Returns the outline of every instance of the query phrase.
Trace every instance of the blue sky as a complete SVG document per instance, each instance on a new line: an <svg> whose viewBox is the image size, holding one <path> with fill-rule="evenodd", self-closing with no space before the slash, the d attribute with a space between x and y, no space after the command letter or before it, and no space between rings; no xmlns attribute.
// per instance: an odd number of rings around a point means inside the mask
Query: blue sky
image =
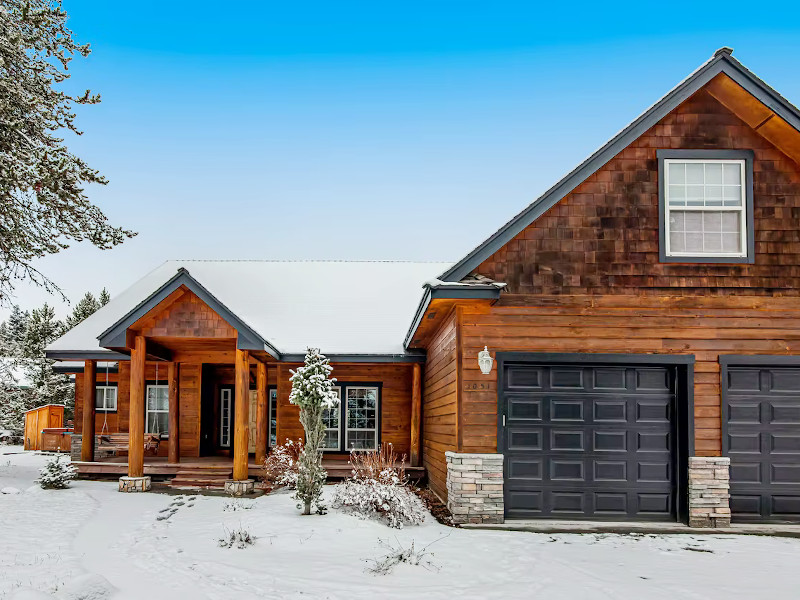
<svg viewBox="0 0 800 600"><path fill-rule="evenodd" d="M474 247L724 45L734 47L734 55L795 104L799 103L800 9L788 2L757 11L755 4L597 4L473 2L333 2L249 3L118 2L63 0L77 39L92 43L93 53L86 61L74 60L69 88L101 92L103 103L78 111L84 136L67 138L71 148L110 179L108 187L92 186L88 194L116 223L138 230L140 236L109 252L80 245L37 264L74 298L105 285L115 294L165 260L175 258L354 259L456 260ZM48 297L22 284L17 301L30 307Z"/></svg>

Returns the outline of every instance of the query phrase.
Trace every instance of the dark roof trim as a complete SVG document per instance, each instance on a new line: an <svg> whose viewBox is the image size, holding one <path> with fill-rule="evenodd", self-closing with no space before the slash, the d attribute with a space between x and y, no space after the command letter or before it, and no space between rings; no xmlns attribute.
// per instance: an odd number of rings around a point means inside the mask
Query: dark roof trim
<svg viewBox="0 0 800 600"><path fill-rule="evenodd" d="M55 364L52 368L54 372L65 374L70 374L83 373L86 367L82 366L68 366ZM118 373L119 369L118 366L109 367L107 368L97 366L97 374L111 373Z"/></svg>
<svg viewBox="0 0 800 600"><path fill-rule="evenodd" d="M402 354L324 354L333 363L341 362L360 363L424 363L426 359L426 353L406 353ZM295 362L300 363L304 362L305 354L286 354L282 357L283 362Z"/></svg>
<svg viewBox="0 0 800 600"><path fill-rule="evenodd" d="M118 360L126 361L130 360L130 356L119 352L99 350L93 351L74 351L57 350L53 351L46 351L46 358L53 360L81 360L120 361Z"/></svg>
<svg viewBox="0 0 800 600"><path fill-rule="evenodd" d="M128 328L154 308L170 294L182 285L189 289L233 327L238 332L237 349L250 350L264 350L273 357L280 360L281 356L279 351L241 320L195 279L190 274L185 268L179 268L177 273L157 290L100 335L97 339L101 347L126 347L125 336Z"/></svg>
<svg viewBox="0 0 800 600"><path fill-rule="evenodd" d="M719 362L721 366L739 366L770 366L774 367L785 366L796 366L800 365L800 356L794 355L719 355Z"/></svg>
<svg viewBox="0 0 800 600"><path fill-rule="evenodd" d="M431 301L435 299L482 299L495 300L499 299L502 287L495 284L490 284L478 286L473 286L442 283L433 288L429 284L425 284L425 291L404 340L404 348L408 348L413 336L424 316Z"/></svg>
<svg viewBox="0 0 800 600"><path fill-rule="evenodd" d="M713 57L572 171L480 245L438 278L447 281L458 281L468 275L484 261L496 252L621 151L714 77L723 72L800 132L800 111L733 57L729 48L722 48L715 53Z"/></svg>

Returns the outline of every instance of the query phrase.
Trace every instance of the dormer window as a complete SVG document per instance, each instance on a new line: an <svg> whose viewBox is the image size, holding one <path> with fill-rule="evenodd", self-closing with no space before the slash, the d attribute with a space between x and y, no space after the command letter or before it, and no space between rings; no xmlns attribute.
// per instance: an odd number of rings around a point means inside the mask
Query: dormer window
<svg viewBox="0 0 800 600"><path fill-rule="evenodd" d="M660 252L661 262L729 262L748 263L753 262L752 168L752 151L662 150L658 152L659 166Z"/></svg>

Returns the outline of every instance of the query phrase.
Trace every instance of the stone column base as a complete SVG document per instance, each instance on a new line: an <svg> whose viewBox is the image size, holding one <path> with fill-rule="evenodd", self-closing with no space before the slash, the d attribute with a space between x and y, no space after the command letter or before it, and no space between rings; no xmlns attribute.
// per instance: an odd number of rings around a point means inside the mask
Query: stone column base
<svg viewBox="0 0 800 600"><path fill-rule="evenodd" d="M730 459L726 457L689 457L689 527L730 527L729 482Z"/></svg>
<svg viewBox="0 0 800 600"><path fill-rule="evenodd" d="M503 469L503 454L480 454L445 452L447 467L447 487L448 497L447 504L455 523L504 523Z"/></svg>
<svg viewBox="0 0 800 600"><path fill-rule="evenodd" d="M226 493L233 496L241 496L253 493L254 491L254 480L250 479L244 480L226 480L224 487Z"/></svg>
<svg viewBox="0 0 800 600"><path fill-rule="evenodd" d="M119 492L145 492L151 489L151 476L134 477L124 476L119 478Z"/></svg>

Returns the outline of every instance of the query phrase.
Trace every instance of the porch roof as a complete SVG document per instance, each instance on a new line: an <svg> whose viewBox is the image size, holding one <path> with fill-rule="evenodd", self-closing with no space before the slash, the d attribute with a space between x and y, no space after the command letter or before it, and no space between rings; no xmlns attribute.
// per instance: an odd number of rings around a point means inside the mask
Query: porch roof
<svg viewBox="0 0 800 600"><path fill-rule="evenodd" d="M166 262L113 298L110 302L48 347L47 356L58 359L103 358L107 356L122 357L101 347L97 338L122 320L184 269L244 324L280 352L282 358L293 360L303 355L308 346L319 347L327 355L346 355L353 358L375 355L404 355L403 338L415 311L423 284L452 264L437 262L361 261L221 261L188 260Z"/></svg>

